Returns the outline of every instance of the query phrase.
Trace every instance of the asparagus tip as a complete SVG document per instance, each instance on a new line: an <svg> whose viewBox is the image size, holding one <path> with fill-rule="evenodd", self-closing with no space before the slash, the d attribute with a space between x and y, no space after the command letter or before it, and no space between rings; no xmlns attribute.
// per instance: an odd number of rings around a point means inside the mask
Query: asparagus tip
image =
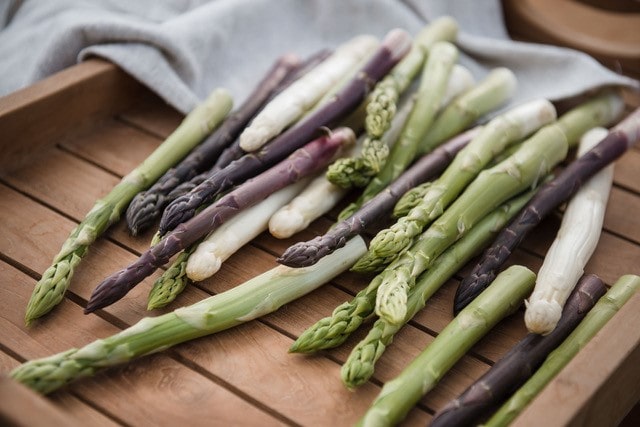
<svg viewBox="0 0 640 427"><path fill-rule="evenodd" d="M556 326L562 315L562 308L557 301L553 301L537 300L531 303L525 300L526 307L525 316L525 323L528 330L533 333L544 335L546 335L555 329Z"/></svg>

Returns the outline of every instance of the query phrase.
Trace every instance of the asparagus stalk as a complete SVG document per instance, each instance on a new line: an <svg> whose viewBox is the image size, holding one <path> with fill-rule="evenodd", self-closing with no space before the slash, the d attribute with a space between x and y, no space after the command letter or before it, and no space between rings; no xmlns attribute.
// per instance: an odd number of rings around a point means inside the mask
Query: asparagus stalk
<svg viewBox="0 0 640 427"><path fill-rule="evenodd" d="M419 401L421 397L433 388L441 378L462 356L500 320L517 309L525 297L531 291L535 278L535 274L523 266L514 265L499 275L491 286L471 305L450 322L428 347L419 354L398 376L384 385L379 395L357 425L368 426L389 426L394 425L404 418L411 408Z"/></svg>
<svg viewBox="0 0 640 427"><path fill-rule="evenodd" d="M49 393L76 379L92 375L103 368L124 363L147 354L163 350L180 343L227 329L275 311L280 307L310 292L343 272L365 251L366 246L360 237L355 237L345 247L324 259L315 266L304 269L295 269L279 266L253 278L234 288L191 305L157 317L145 319L113 336L95 341L79 349L71 349L52 356L24 363L11 372L11 376L18 381L41 393Z"/></svg>
<svg viewBox="0 0 640 427"><path fill-rule="evenodd" d="M194 281L201 281L210 277L218 271L224 261L246 244L266 230L271 216L279 209L293 198L310 182L307 177L277 191L258 203L242 211L211 233L199 244L186 263L186 273L188 278Z"/></svg>
<svg viewBox="0 0 640 427"><path fill-rule="evenodd" d="M288 248L277 261L282 264L293 267L303 267L315 264L320 259L343 245L350 237L363 232L367 226L376 221L387 216L400 196L415 185L432 177L442 171L461 148L466 145L476 132L470 131L452 139L429 154L424 156L408 169L382 192L365 204L351 216L338 222L333 228L323 235L306 242L300 242Z"/></svg>
<svg viewBox="0 0 640 427"><path fill-rule="evenodd" d="M209 168L211 163L218 157L225 148L235 140L241 131L282 82L286 75L299 65L299 59L294 55L284 55L275 62L245 101L237 110L230 115L220 127L199 145L192 150L178 165L170 169L147 190L139 193L134 197L126 211L126 218L129 229L134 236L150 227L160 216L164 208L171 200L167 196L177 186Z"/></svg>
<svg viewBox="0 0 640 427"><path fill-rule="evenodd" d="M458 311L472 300L491 279L510 254L521 242L529 231L533 228L557 206L571 197L586 180L620 156L640 138L640 109L635 111L609 132L608 136L588 152L570 164L553 180L546 184L527 206L496 239L493 245L486 250L470 274L461 283L456 293L454 305L454 311ZM621 102L617 108L611 108L619 114L622 107ZM590 125L606 125L606 122L595 123L590 120Z"/></svg>
<svg viewBox="0 0 640 427"><path fill-rule="evenodd" d="M341 370L342 381L351 389L366 382L373 374L375 364L392 341L395 334L424 307L426 302L436 291L485 246L489 244L491 240L526 203L533 195L535 191L529 191L512 199L485 217L466 235L448 249L439 257L434 267L421 275L417 280L415 288L411 290L408 298L406 315L402 322L397 324L390 323L382 318L377 319L367 336L355 346ZM375 303L375 292L362 293L369 298L369 312L360 311L357 316L363 319L373 314Z"/></svg>
<svg viewBox="0 0 640 427"><path fill-rule="evenodd" d="M37 282L26 309L25 320L27 325L48 312L61 302L73 275L75 268L88 251L88 247L111 225L116 222L131 200L138 192L147 188L173 165L181 159L222 121L231 108L232 101L228 92L222 89L216 89L204 102L187 115L178 128L145 160L125 177L103 198L98 200L82 221L71 233L54 259L52 264L43 274L41 279Z"/></svg>
<svg viewBox="0 0 640 427"><path fill-rule="evenodd" d="M372 58L360 71L336 96L332 101L274 139L265 147L255 153L250 153L233 162L222 170L211 175L208 179L186 195L176 199L166 208L160 223L160 234L164 235L168 231L192 217L199 206L213 199L218 193L263 171L306 143L324 127L330 125L355 109L364 99L373 84L385 75L406 53L410 46L410 37L405 31L397 29L389 32Z"/></svg>
<svg viewBox="0 0 640 427"><path fill-rule="evenodd" d="M479 118L503 105L507 100L511 98L517 87L516 77L508 68L496 68L489 73L478 85L458 97L440 113L419 146L419 153L427 153L444 141L475 123Z"/></svg>
<svg viewBox="0 0 640 427"><path fill-rule="evenodd" d="M548 355L554 349L572 332L608 289L602 280L594 275L589 275L582 278L567 301L557 328L547 336L531 333L520 341L502 358L458 397L450 402L441 410L435 416L431 423L431 427L456 425L468 425L477 424L478 418L484 415L491 408L505 400L510 394L530 378Z"/></svg>
<svg viewBox="0 0 640 427"><path fill-rule="evenodd" d="M378 41L372 36L362 35L354 38L340 47L328 58L292 84L267 104L246 129L240 134L240 147L245 151L255 151L261 147L268 141L279 134L285 128L293 123L316 104L333 86L361 60L377 47Z"/></svg>
<svg viewBox="0 0 640 427"><path fill-rule="evenodd" d="M389 148L390 144L385 143L384 139L380 139L376 137L371 137L366 140L361 153L362 159L364 163L368 167L370 171L367 175L374 176L381 171L385 164L390 153ZM473 77L468 69L460 65L455 64L452 69L439 109L443 108L450 103L452 99L471 88L475 83ZM394 135L394 141L398 138Z"/></svg>
<svg viewBox="0 0 640 427"><path fill-rule="evenodd" d="M462 150L457 154L453 161L440 177L431 184L422 201L405 216L399 219L391 228L380 231L370 243L369 250L372 256L389 257L399 253L411 244L415 236L421 233L423 228L439 217L464 189L485 167L492 159L509 145L524 138L538 129L556 119L556 112L554 106L546 100L534 100L514 108L490 121L474 139Z"/></svg>
<svg viewBox="0 0 640 427"><path fill-rule="evenodd" d="M554 241L550 247L539 271L534 290L526 304L525 323L530 332L544 335L553 331L561 316L563 307L573 288L584 272L584 268L595 249L599 240L608 198L613 179L613 165L609 165L587 181L570 200L565 210L560 228ZM609 133L603 128L594 128L583 136L578 149L578 156L582 155L603 139Z"/></svg>
<svg viewBox="0 0 640 427"><path fill-rule="evenodd" d="M456 21L449 17L443 17L434 21L417 34L410 52L389 73L386 77L377 84L372 93L367 108L367 115L365 121L365 127L367 134L374 138L380 138L389 128L396 112L396 105L401 95L409 86L421 69L430 50L437 41L454 42L457 37L458 27Z"/></svg>
<svg viewBox="0 0 640 427"><path fill-rule="evenodd" d="M613 95L604 95L595 98L567 112L555 123L545 126L524 142L516 152L492 168L483 171L430 227L426 234L421 235L421 240L426 241L419 253L412 256L403 256L400 276L390 284L389 292L402 298L404 294L401 288L406 289L412 285L404 281L412 270L414 275L428 268L433 259L453 241L471 227L473 223L505 200L530 186L534 186L557 164L565 158L569 147L577 143L577 137L595 125L609 123L619 112L621 99ZM356 271L376 271L396 257L376 257L370 252L352 268ZM567 136L575 137L575 140L567 140Z"/></svg>
<svg viewBox="0 0 640 427"><path fill-rule="evenodd" d="M333 208L345 195L347 191L328 181L324 173L317 177L287 204L276 211L268 220L268 227L269 231L274 237L282 239L290 237L296 233L307 228L310 223Z"/></svg>
<svg viewBox="0 0 640 427"><path fill-rule="evenodd" d="M413 160L417 153L419 143L428 130L441 104L453 66L458 57L458 52L454 45L447 42L439 41L434 44L431 49L422 73L420 84L415 105L403 128L398 140L394 145L383 168L372 180L363 192L358 201L360 205L374 196L381 191L400 174Z"/></svg>
<svg viewBox="0 0 640 427"><path fill-rule="evenodd" d="M514 393L484 425L488 427L507 426L562 369L588 342L604 325L640 288L640 277L633 275L623 275L615 283L587 314L584 319L566 339L548 356L544 362L531 378Z"/></svg>
<svg viewBox="0 0 640 427"><path fill-rule="evenodd" d="M303 178L318 172L328 164L341 146L352 144L356 137L349 128L339 128L327 136L320 137L292 153L289 157L263 173L239 186L202 211L188 222L182 224L146 252L133 264L103 280L95 289L85 309L86 314L113 303L120 299L131 289L156 269L167 262L174 255L187 248L234 216L240 211L258 202L274 192Z"/></svg>

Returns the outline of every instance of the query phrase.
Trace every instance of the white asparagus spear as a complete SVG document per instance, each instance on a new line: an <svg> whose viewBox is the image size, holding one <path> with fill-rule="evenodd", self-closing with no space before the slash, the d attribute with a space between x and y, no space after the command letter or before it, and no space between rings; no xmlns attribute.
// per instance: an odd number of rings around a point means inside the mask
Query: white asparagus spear
<svg viewBox="0 0 640 427"><path fill-rule="evenodd" d="M561 316L564 305L569 295L584 272L584 268L596 247L600 236L605 212L613 177L613 164L603 169L586 182L568 203L556 238L550 247L538 274L534 291L526 303L525 322L527 329L531 332L545 335L553 331ZM607 130L603 128L594 128L582 137L578 151L579 156L591 149L607 135Z"/></svg>
<svg viewBox="0 0 640 427"><path fill-rule="evenodd" d="M338 48L331 56L292 84L277 96L253 119L251 123L240 135L240 147L246 151L255 151L278 134L286 127L294 122L317 103L321 98L362 60L370 54L378 47L378 41L375 37L368 35L361 35L352 39Z"/></svg>
<svg viewBox="0 0 640 427"><path fill-rule="evenodd" d="M333 208L344 196L348 190L340 187L328 181L324 173L318 176L299 194L290 202L273 214L269 221L268 227L270 232L274 237L282 239L287 238L304 229L313 221Z"/></svg>
<svg viewBox="0 0 640 427"><path fill-rule="evenodd" d="M216 273L220 268L223 262L254 238L267 229L268 220L274 213L298 194L309 182L311 178L305 178L274 193L259 203L240 212L233 218L208 235L206 239L201 242L196 249L189 257L186 267L187 277L194 281L202 281Z"/></svg>

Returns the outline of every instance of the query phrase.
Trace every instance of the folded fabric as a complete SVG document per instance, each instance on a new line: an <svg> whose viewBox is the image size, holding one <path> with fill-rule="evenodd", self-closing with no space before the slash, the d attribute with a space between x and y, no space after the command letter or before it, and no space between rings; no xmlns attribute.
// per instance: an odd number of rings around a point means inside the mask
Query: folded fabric
<svg viewBox="0 0 640 427"><path fill-rule="evenodd" d="M437 16L450 15L458 20L461 30L458 43L462 52L461 61L479 79L493 67L506 65L518 76L519 88L512 103L519 103L537 97L546 97L552 100L573 96L603 85L639 86L637 81L613 73L586 55L569 49L510 41L505 28L499 0L477 0L473 2L458 0L237 0L61 0L44 2L36 0L5 0L0 9L0 95L7 94L90 57L97 56L113 62L154 91L168 103L183 113L189 111L215 87L224 87L230 90L237 102L241 102L258 79L278 56L286 52L294 52L303 57L323 48L334 47L358 34L367 33L381 37L390 29L401 26L413 34Z"/></svg>

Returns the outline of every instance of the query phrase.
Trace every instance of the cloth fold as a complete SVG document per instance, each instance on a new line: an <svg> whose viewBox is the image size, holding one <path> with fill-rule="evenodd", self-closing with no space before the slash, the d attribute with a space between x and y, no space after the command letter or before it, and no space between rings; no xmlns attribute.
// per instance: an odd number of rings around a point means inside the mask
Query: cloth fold
<svg viewBox="0 0 640 427"><path fill-rule="evenodd" d="M0 95L5 95L92 56L98 56L113 62L144 84L175 108L186 114L215 87L227 87L238 104L278 56L286 52L293 52L304 57L322 48L334 47L358 34L367 33L380 37L394 27L401 27L414 34L428 22L439 16L450 15L458 20L461 30L458 44L462 50L461 61L479 79L492 68L503 65L513 70L520 84L512 105L540 96L555 100L576 95L604 85L640 86L637 81L613 73L585 54L573 50L509 40L504 24L499 0L477 0L473 2L461 0L262 0L60 0L44 2L36 0L5 0L0 10Z"/></svg>

